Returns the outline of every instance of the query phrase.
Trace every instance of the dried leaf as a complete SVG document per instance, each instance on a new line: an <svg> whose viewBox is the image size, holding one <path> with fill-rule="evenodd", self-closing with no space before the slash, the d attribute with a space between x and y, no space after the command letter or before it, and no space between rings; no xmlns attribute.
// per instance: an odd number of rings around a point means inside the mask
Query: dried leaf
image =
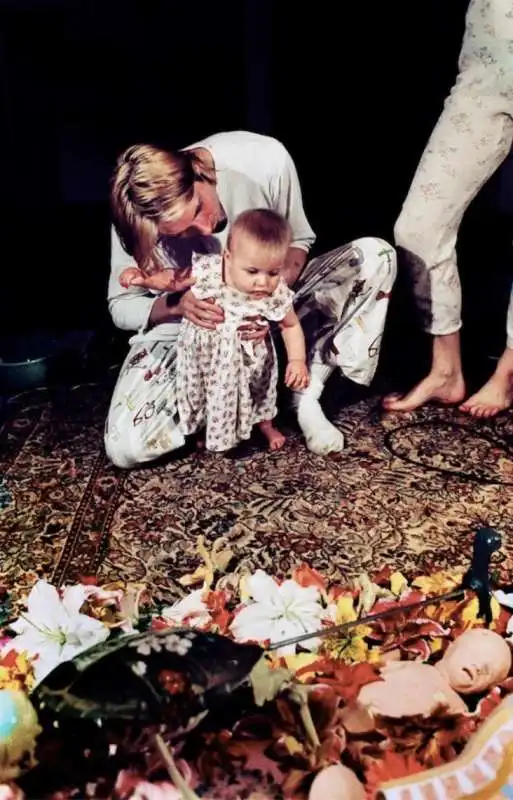
<svg viewBox="0 0 513 800"><path fill-rule="evenodd" d="M375 720L376 730L383 738L393 742L394 751L412 755L423 764L425 768L430 768L454 759L458 754L476 728L478 720L467 713L455 714L448 714L445 707L440 706L431 713L428 718L420 715L395 719L376 716Z"/></svg>
<svg viewBox="0 0 513 800"><path fill-rule="evenodd" d="M209 553L205 543L204 535L200 535L197 540L197 548L198 554L202 557L204 564L197 568L194 573L183 576L179 579L179 583L183 586L191 586L203 582L204 588L211 588L213 584L215 575L218 572L224 573L226 569L233 557L233 553L228 547L222 548L226 541L222 536L214 542L211 553Z"/></svg>
<svg viewBox="0 0 513 800"><path fill-rule="evenodd" d="M397 597L403 594L408 588L408 583L404 575L400 572L393 572L390 577L390 585L392 594Z"/></svg>
<svg viewBox="0 0 513 800"><path fill-rule="evenodd" d="M302 562L300 565L294 568L291 575L292 579L301 586L305 588L313 586L317 588L323 594L326 589L326 582L322 575L314 569Z"/></svg>
<svg viewBox="0 0 513 800"><path fill-rule="evenodd" d="M357 617L369 613L378 598L390 597L390 591L379 586L371 581L369 577L365 572L358 576L354 583L355 588L358 593L358 598L356 610Z"/></svg>
<svg viewBox="0 0 513 800"><path fill-rule="evenodd" d="M304 668L305 672L314 673L316 683L325 684L331 687L338 696L347 703L356 698L362 686L381 679L375 667L367 663L348 664L330 659L321 659L315 664ZM299 670L295 677L300 680L303 670Z"/></svg>
<svg viewBox="0 0 513 800"><path fill-rule="evenodd" d="M392 572L391 568L389 566L385 566L380 570L372 576L372 581L380 586L385 586L389 583Z"/></svg>
<svg viewBox="0 0 513 800"><path fill-rule="evenodd" d="M273 781L278 785L282 783L284 778L284 774L280 769L278 763L273 759L269 758L266 752L273 740L250 740L246 739L242 741L232 740L227 747L228 752L234 757L243 761L243 769L270 776Z"/></svg>
<svg viewBox="0 0 513 800"><path fill-rule="evenodd" d="M464 571L464 568L452 570L435 572L431 575L418 577L412 582L412 586L418 588L421 592L427 596L432 595L440 595L456 589L461 585Z"/></svg>
<svg viewBox="0 0 513 800"><path fill-rule="evenodd" d="M483 619L479 615L479 601L478 597L474 595L464 608L461 614L461 619L465 626L468 627L478 626L483 624ZM501 615L501 608L496 599L492 596L490 605L491 605L492 618L493 622L499 619ZM491 627L493 628L493 623Z"/></svg>
<svg viewBox="0 0 513 800"><path fill-rule="evenodd" d="M298 676L298 672L301 671L301 676L304 681L308 675L312 676L316 674L313 669L309 670L304 668L312 667L318 661L318 657L315 653L303 652L288 656L284 656L283 660L285 667L295 673L296 679Z"/></svg>
<svg viewBox="0 0 513 800"><path fill-rule="evenodd" d="M423 772L425 768L414 756L399 754L389 750L384 750L381 758L373 761L365 771L365 778L367 797L375 797L383 784Z"/></svg>
<svg viewBox="0 0 513 800"><path fill-rule="evenodd" d="M255 666L250 674L250 678L254 694L255 702L257 706L262 706L267 702L271 701L289 684L293 677L293 673L289 670L284 668L272 668L269 663L265 655Z"/></svg>

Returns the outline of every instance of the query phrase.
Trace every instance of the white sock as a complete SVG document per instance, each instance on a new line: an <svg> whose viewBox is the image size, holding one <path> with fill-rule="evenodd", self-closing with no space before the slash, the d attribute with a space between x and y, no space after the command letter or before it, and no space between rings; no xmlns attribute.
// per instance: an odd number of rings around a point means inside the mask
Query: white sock
<svg viewBox="0 0 513 800"><path fill-rule="evenodd" d="M294 405L297 411L298 423L304 435L308 449L318 454L326 454L332 452L339 452L343 450L344 444L343 434L328 421L323 412L319 401L326 383L334 368L315 361L311 366L310 375L310 384L307 389L294 393Z"/></svg>

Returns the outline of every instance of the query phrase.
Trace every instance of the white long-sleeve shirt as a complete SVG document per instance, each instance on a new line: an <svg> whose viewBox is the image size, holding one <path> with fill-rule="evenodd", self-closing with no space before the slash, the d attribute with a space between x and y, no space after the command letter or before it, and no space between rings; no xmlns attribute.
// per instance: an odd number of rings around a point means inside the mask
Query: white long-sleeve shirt
<svg viewBox="0 0 513 800"><path fill-rule="evenodd" d="M244 131L217 133L184 149L205 148L211 153L215 165L218 197L228 217L228 226L221 232L208 237L176 238L162 237L161 243L171 264L180 267L190 266L193 252L202 253L220 252L225 244L229 225L241 212L253 208L272 208L288 219L292 229L292 246L309 251L315 240L315 235L305 215L298 175L292 158L284 146L274 138ZM119 283L119 275L125 267L135 265L134 259L125 252L115 230L112 226L111 245L111 269L108 291L109 308L114 324L123 330L140 332L137 338L165 339L176 334L176 324L162 324L146 332L148 320L155 296L138 287L122 288Z"/></svg>

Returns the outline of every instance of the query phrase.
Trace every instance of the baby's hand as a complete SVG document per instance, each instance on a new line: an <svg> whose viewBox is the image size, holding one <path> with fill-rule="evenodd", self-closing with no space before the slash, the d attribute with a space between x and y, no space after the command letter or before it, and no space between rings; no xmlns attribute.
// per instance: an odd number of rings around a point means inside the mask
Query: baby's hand
<svg viewBox="0 0 513 800"><path fill-rule="evenodd" d="M127 288L132 284L133 280L140 276L144 275L138 268L134 267L130 267L123 270L119 277L119 282L122 287Z"/></svg>
<svg viewBox="0 0 513 800"><path fill-rule="evenodd" d="M306 389L309 384L309 373L305 361L299 360L292 360L288 362L285 374L285 383L288 388L295 390L299 390Z"/></svg>
<svg viewBox="0 0 513 800"><path fill-rule="evenodd" d="M188 276L190 271L184 270L165 269L147 276L139 269L132 267L124 270L121 274L119 280L123 287L135 286L155 291L170 292L180 292L186 290L196 282Z"/></svg>

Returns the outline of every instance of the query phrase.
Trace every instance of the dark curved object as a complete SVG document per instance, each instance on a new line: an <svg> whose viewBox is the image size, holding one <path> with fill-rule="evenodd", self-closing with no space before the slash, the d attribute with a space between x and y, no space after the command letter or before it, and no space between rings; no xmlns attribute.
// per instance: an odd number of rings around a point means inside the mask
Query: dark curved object
<svg viewBox="0 0 513 800"><path fill-rule="evenodd" d="M502 541L501 535L493 528L486 527L479 529L476 533L474 541L472 562L470 567L463 577L462 588L474 591L478 597L479 605L479 616L483 618L488 626L492 621L491 601L492 591L490 573L491 555L501 547Z"/></svg>

